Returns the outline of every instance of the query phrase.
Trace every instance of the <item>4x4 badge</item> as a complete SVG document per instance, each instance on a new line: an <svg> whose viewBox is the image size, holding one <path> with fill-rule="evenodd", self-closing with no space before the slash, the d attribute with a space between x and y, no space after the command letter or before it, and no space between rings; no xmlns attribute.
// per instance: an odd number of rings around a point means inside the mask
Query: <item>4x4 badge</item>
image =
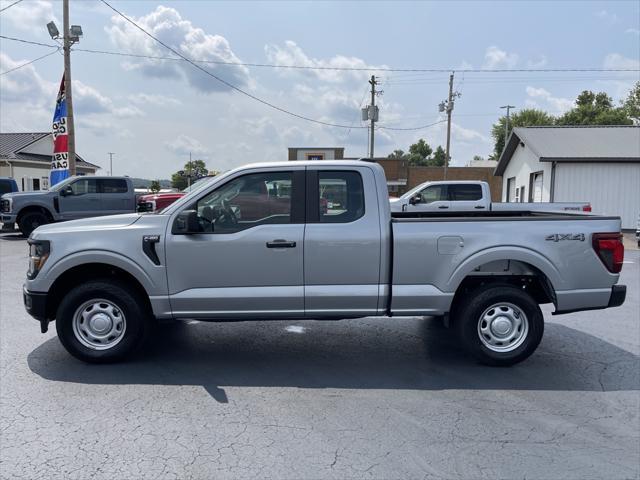
<svg viewBox="0 0 640 480"><path fill-rule="evenodd" d="M585 235L582 233L574 234L568 233L570 234L552 234L547 236L544 240L557 242L565 240L585 241Z"/></svg>

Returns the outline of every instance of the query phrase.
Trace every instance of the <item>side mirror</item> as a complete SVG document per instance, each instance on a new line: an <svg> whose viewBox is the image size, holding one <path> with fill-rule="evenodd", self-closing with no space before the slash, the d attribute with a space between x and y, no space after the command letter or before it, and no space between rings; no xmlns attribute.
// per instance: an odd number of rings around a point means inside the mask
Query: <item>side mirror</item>
<svg viewBox="0 0 640 480"><path fill-rule="evenodd" d="M73 191L71 187L72 186L66 186L65 188L60 191L60 195L64 197L67 196L73 195Z"/></svg>
<svg viewBox="0 0 640 480"><path fill-rule="evenodd" d="M412 205L414 205L418 203L421 203L422 199L422 195L419 193L410 198L409 203Z"/></svg>
<svg viewBox="0 0 640 480"><path fill-rule="evenodd" d="M189 234L198 233L202 231L201 227L196 210L184 210L178 214L172 228L172 234Z"/></svg>

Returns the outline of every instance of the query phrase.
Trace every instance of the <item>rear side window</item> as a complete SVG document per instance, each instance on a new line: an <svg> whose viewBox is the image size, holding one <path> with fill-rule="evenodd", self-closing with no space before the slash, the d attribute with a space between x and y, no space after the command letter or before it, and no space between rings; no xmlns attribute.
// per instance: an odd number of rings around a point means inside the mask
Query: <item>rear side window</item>
<svg viewBox="0 0 640 480"><path fill-rule="evenodd" d="M127 193L128 189L126 180L122 179L102 179L99 181L100 185L100 189L101 193Z"/></svg>
<svg viewBox="0 0 640 480"><path fill-rule="evenodd" d="M449 191L451 196L451 200L456 201L476 201L482 199L482 190L480 185L476 184L457 184L455 185L449 185Z"/></svg>
<svg viewBox="0 0 640 480"><path fill-rule="evenodd" d="M320 171L318 175L319 199L319 219L320 223L346 223L354 221L358 219L364 215L364 195L362 178L358 172L352 171Z"/></svg>

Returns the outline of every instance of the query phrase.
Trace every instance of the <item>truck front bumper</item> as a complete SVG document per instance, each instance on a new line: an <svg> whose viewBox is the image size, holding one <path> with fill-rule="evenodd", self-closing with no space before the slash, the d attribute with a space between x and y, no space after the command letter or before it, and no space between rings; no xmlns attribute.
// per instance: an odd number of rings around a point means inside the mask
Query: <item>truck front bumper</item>
<svg viewBox="0 0 640 480"><path fill-rule="evenodd" d="M0 222L7 224L12 224L16 222L16 216L15 214L7 213L3 213L1 214L0 215Z"/></svg>
<svg viewBox="0 0 640 480"><path fill-rule="evenodd" d="M624 303L626 296L626 285L614 285L605 292L601 290L584 290L561 292L556 292L557 297L562 297L563 305L571 305L570 308L563 308L561 303L557 310L552 313L554 315L564 314L589 310L594 310L617 307ZM608 293L605 297L602 293Z"/></svg>
<svg viewBox="0 0 640 480"><path fill-rule="evenodd" d="M23 287L23 301L26 311L34 318L40 322L42 334L46 332L48 328L49 319L47 313L47 300L48 294L40 292L31 292L26 289L26 287Z"/></svg>

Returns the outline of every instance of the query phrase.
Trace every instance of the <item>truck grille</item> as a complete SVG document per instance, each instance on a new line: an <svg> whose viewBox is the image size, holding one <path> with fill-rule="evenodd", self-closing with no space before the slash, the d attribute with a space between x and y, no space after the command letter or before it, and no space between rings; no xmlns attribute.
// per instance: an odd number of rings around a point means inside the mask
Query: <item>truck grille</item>
<svg viewBox="0 0 640 480"><path fill-rule="evenodd" d="M0 212L7 213L10 211L10 204L9 200L0 200Z"/></svg>

